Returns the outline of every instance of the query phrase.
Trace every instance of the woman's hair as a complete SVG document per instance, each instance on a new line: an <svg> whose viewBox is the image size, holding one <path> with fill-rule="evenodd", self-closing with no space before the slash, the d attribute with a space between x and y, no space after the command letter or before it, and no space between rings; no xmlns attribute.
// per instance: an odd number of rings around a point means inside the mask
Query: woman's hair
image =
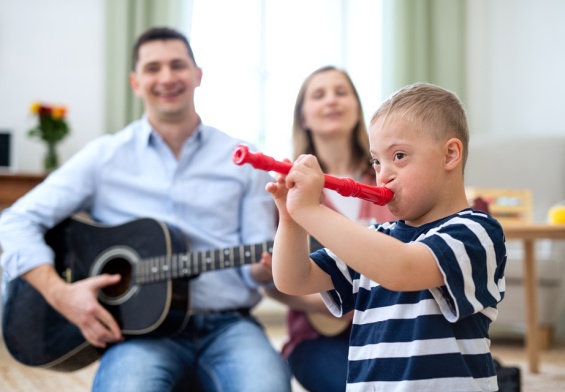
<svg viewBox="0 0 565 392"><path fill-rule="evenodd" d="M304 81L300 89L295 103L293 125L293 160L302 154L311 154L317 156L316 151L316 147L313 140L311 130L303 128L304 121L303 106L304 104L306 91L312 78L321 73L331 71L337 71L344 75L351 87L357 103L358 109L358 119L351 136L351 147L352 157L357 161L356 164L366 163L367 170L371 170L371 166L369 162L371 157L367 129L364 120L363 112L360 100L359 95L349 75L343 70L339 69L334 66L324 66L311 73ZM325 171L326 165L324 162L320 161L321 168Z"/></svg>
<svg viewBox="0 0 565 392"><path fill-rule="evenodd" d="M370 123L372 126L380 117L385 117L385 121L400 119L406 120L416 125L419 129L438 141L442 141L452 137L459 139L463 146L463 169L468 155L469 131L465 111L461 102L455 94L438 86L427 83L415 83L399 90L385 100L373 116Z"/></svg>

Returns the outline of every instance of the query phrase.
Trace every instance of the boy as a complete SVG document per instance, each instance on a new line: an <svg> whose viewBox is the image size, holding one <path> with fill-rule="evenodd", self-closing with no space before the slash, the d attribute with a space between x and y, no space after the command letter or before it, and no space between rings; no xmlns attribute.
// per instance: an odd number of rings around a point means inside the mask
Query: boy
<svg viewBox="0 0 565 392"><path fill-rule="evenodd" d="M488 326L496 319L498 303L504 296L505 243L502 228L496 220L484 213L470 209L465 195L463 174L467 155L468 131L464 109L456 95L434 85L419 83L401 89L384 102L370 121L370 139L372 161L378 185L387 187L395 194L388 207L399 221L373 225L369 231L319 203L324 178L315 156L304 155L298 158L289 174L268 185L267 190L272 193L281 215L273 252L273 273L276 286L283 292L298 295L321 292L329 309L338 317L354 308L354 322L350 340L347 391L431 390L462 391L494 391L498 389L493 361L489 349ZM327 247L308 256L306 234L311 234Z"/></svg>

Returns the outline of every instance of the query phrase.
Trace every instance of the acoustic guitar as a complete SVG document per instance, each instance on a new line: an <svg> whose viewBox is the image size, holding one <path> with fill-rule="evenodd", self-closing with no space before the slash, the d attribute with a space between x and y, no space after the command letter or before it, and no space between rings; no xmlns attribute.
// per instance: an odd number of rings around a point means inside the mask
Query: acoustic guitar
<svg viewBox="0 0 565 392"><path fill-rule="evenodd" d="M67 282L74 282L105 273L122 275L120 282L99 291L99 301L116 319L125 337L139 335L162 336L172 335L182 330L188 322L190 309L189 288L190 279L201 273L246 265L260 261L262 252L272 252L273 241L252 245L244 245L200 252L189 252L189 243L183 234L176 228L154 219L142 218L118 226L107 226L70 217L48 231L45 236L46 242L55 251L55 269ZM78 328L50 306L39 292L21 278L16 278L8 284L3 320L3 335L7 349L16 360L26 365L61 371L73 371L84 367L98 359L102 351L87 342Z"/></svg>

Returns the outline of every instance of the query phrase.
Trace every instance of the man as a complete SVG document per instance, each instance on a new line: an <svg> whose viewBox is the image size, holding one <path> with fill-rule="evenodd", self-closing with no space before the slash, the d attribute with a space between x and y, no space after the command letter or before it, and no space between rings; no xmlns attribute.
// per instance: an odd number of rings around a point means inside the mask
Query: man
<svg viewBox="0 0 565 392"><path fill-rule="evenodd" d="M146 215L177 227L189 238L191 251L197 251L258 243L272 238L274 234L274 204L263 188L270 179L267 173L232 164L231 154L238 141L215 129L204 125L195 110L194 92L201 82L202 70L197 66L188 40L177 31L166 28L152 28L140 36L133 49L133 69L130 75L130 83L134 93L144 101L144 116L114 135L105 135L90 143L41 184L3 213L0 222L0 239L3 250L2 264L9 280L21 276L41 293L49 304L80 329L86 340L96 347L105 348L93 386L94 391L169 391L182 379L190 378L189 391L198 384L205 390L238 391L290 391L290 378L287 366L271 345L260 326L248 312L260 301L259 286L270 281L270 275L260 264L203 273L191 281L190 292L191 315L187 325L179 335L160 338L140 337L124 339L117 322L97 300L98 291L119 281L121 276L104 274L70 284L64 282L53 267L54 254L43 239L45 231L72 214L87 211L94 220L114 226Z"/></svg>

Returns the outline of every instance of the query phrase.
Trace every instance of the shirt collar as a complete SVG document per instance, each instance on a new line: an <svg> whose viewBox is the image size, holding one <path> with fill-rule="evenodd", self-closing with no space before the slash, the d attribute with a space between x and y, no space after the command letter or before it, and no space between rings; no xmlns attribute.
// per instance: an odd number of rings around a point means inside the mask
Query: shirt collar
<svg viewBox="0 0 565 392"><path fill-rule="evenodd" d="M156 139L162 142L162 138L149 122L147 118L146 114L144 114L141 119L140 139L142 142L143 146L148 146L154 144L156 141ZM204 140L205 131L204 133L205 125L200 121L196 128L195 132L184 142L184 146L191 144L200 142Z"/></svg>

